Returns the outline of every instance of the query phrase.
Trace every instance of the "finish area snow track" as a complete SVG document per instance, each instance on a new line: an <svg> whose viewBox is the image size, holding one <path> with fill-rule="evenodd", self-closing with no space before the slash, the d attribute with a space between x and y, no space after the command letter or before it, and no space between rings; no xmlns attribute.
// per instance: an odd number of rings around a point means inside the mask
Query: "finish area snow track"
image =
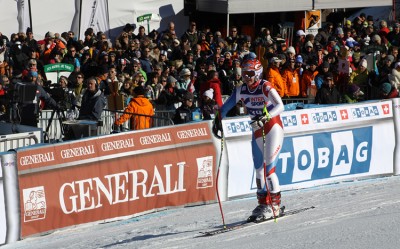
<svg viewBox="0 0 400 249"><path fill-rule="evenodd" d="M281 213L278 218L274 218L272 217L257 221L251 222L245 222L247 221L237 223L235 224L228 225L225 227L218 229L208 231L199 233L204 234L198 237L212 236L228 232L230 232L247 228L275 221L276 222L286 217L306 211L315 208L314 206L310 206L312 207L301 208L288 211L284 211L286 207L281 207Z"/></svg>
<svg viewBox="0 0 400 249"><path fill-rule="evenodd" d="M400 242L400 176L393 176L374 179L352 181L300 190L282 191L282 205L286 206L287 212L294 209L313 206L316 208L273 222L263 224L213 236L198 238L199 232L215 227L221 227L222 222L218 203L184 208L173 209L108 223L79 226L57 231L48 235L28 238L9 245L0 246L0 249L16 248L23 249L36 249L59 248L72 249L83 248L87 249L96 248L112 249L132 248L149 249L160 248L179 249L262 248L325 249L350 248L377 249L375 248L398 249ZM257 204L256 197L222 202L226 225L245 220Z"/></svg>

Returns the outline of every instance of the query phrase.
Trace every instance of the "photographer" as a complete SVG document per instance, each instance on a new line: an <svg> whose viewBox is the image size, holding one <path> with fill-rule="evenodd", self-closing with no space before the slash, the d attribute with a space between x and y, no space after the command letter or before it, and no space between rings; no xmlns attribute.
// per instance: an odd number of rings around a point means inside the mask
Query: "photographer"
<svg viewBox="0 0 400 249"><path fill-rule="evenodd" d="M27 82L18 82L12 85L12 103L13 105L12 122L16 122L25 125L37 127L39 113L40 111L39 105L40 101L44 101L46 107L53 109L60 109L56 101L44 90L42 86L38 85L36 82L38 75L38 73L34 71L29 71L26 77ZM25 96L20 96L20 91L18 89L24 88L24 93L28 92L34 96L33 100L24 100L23 97Z"/></svg>

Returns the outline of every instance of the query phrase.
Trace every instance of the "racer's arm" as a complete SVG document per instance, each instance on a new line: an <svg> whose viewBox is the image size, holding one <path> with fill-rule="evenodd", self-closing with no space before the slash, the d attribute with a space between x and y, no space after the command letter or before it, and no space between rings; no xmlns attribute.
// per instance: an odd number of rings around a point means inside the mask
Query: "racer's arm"
<svg viewBox="0 0 400 249"><path fill-rule="evenodd" d="M227 113L235 106L238 101L236 95L237 97L237 91L239 91L241 86L237 86L239 87L236 87L231 95L225 102L222 106L219 113L220 113L220 117L221 119L225 117L226 117Z"/></svg>
<svg viewBox="0 0 400 249"><path fill-rule="evenodd" d="M273 117L280 115L284 110L284 105L281 98L276 90L277 89L272 88L266 93L269 100L272 104L271 107L267 107L268 109L269 114Z"/></svg>

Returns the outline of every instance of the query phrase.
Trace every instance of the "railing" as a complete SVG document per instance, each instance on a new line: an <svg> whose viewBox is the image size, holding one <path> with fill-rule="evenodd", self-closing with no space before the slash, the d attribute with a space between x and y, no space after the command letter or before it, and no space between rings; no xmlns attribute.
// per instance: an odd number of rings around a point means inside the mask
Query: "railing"
<svg viewBox="0 0 400 249"><path fill-rule="evenodd" d="M285 105L288 104L296 103L305 104L312 104L314 100L315 99L303 98L293 97L295 98L282 98L282 100Z"/></svg>
<svg viewBox="0 0 400 249"><path fill-rule="evenodd" d="M115 119L119 118L123 114L130 114L131 116L129 120L128 120L122 125L123 129L128 130L144 129L172 125L174 124L172 118L175 112L173 111L155 111L155 115L151 116L142 114L132 113L121 111L115 111L106 109L103 111L111 113L112 118L111 119L111 123L109 122L111 129L108 133L112 131L113 124Z"/></svg>
<svg viewBox="0 0 400 249"><path fill-rule="evenodd" d="M11 134L10 136L5 135L1 135L0 138L0 151L3 152L13 149L19 148L39 143L38 139L33 132L31 132L26 135L19 136L15 134Z"/></svg>
<svg viewBox="0 0 400 249"><path fill-rule="evenodd" d="M53 111L51 110L43 110L40 115L39 120L38 127L43 129L46 134L46 128L48 131L45 137L47 142L53 141L61 141L64 139L63 128L62 130L63 125L62 122L64 117L59 117L59 115L63 116L67 113L54 113L52 121L51 118ZM100 135L110 134L113 130L113 125L115 121L123 111L113 111L105 109L102 114L101 120L97 130L97 134ZM164 126L173 125L172 118L175 112L173 111L159 111L155 110L155 115L151 117L152 123L151 127L160 127ZM128 121L123 124L123 128L127 130L131 130L131 125ZM137 114L131 114L135 115L141 116Z"/></svg>
<svg viewBox="0 0 400 249"><path fill-rule="evenodd" d="M47 127L48 131L45 135L47 141L62 141L64 137L62 133L62 121L63 117L60 118L58 112L54 113L53 119L49 127L48 127L51 117L53 110L43 110L39 119L38 127L43 129L45 132ZM100 135L110 134L113 130L113 125L116 119L124 112L122 111L116 111L105 109L102 114L101 124L98 127L97 134ZM151 120L151 127L161 127L171 125L173 125L173 121L172 121L175 111L167 110L156 110L154 116L148 116ZM311 104L311 99L305 98L282 98L284 105L294 103L307 104ZM124 130L131 130L132 125L134 126L139 124L131 124L129 120L122 125ZM146 117L146 115L131 113L134 116L141 116ZM225 100L228 96L224 96ZM139 117L138 120L142 120Z"/></svg>

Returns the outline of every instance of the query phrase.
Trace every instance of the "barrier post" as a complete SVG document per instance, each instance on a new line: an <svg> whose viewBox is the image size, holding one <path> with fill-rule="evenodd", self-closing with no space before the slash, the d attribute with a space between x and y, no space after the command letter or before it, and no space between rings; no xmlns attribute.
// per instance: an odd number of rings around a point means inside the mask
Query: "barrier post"
<svg viewBox="0 0 400 249"><path fill-rule="evenodd" d="M394 125L395 129L395 140L394 159L394 175L399 175L400 173L400 98L394 98L393 100L392 98L393 108Z"/></svg>
<svg viewBox="0 0 400 249"><path fill-rule="evenodd" d="M4 184L4 189L5 205L7 225L6 238L6 244L18 241L20 238L20 230L21 232L20 219L19 187L18 180L18 172L16 158L16 152L7 154L1 156L1 165L3 170Z"/></svg>

